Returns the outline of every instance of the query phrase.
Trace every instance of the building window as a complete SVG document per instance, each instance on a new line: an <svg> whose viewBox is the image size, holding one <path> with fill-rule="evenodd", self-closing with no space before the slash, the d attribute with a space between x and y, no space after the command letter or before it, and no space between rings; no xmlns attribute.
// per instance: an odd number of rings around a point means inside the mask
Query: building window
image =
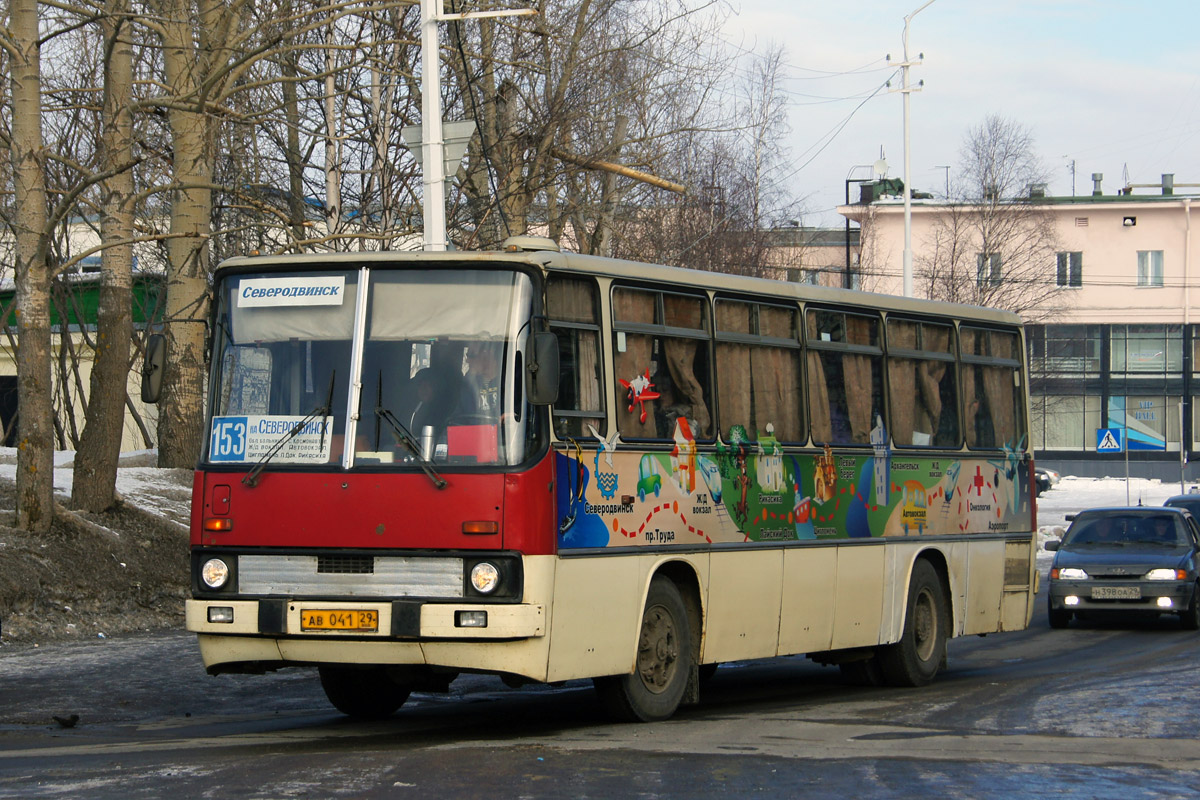
<svg viewBox="0 0 1200 800"><path fill-rule="evenodd" d="M1100 325L1048 325L1043 327L1030 326L1028 340L1030 344L1030 369L1035 375L1044 376L1100 375L1101 368L1102 335Z"/></svg>
<svg viewBox="0 0 1200 800"><path fill-rule="evenodd" d="M1182 372L1182 325L1113 325L1111 329L1111 372L1116 373L1138 373L1177 374Z"/></svg>
<svg viewBox="0 0 1200 800"><path fill-rule="evenodd" d="M1126 445L1130 451L1179 451L1180 437L1179 397L1152 396L1114 396L1109 398L1107 428L1124 428Z"/></svg>
<svg viewBox="0 0 1200 800"><path fill-rule="evenodd" d="M1138 262L1138 287L1163 287L1163 251L1158 250L1138 251L1137 256Z"/></svg>
<svg viewBox="0 0 1200 800"><path fill-rule="evenodd" d="M1200 450L1200 396L1193 395L1191 399L1192 419L1192 450Z"/></svg>
<svg viewBox="0 0 1200 800"><path fill-rule="evenodd" d="M1059 450L1094 451L1096 446L1095 430L1101 426L1101 397L1094 395L1077 396L1055 395L1031 397L1033 447L1039 450Z"/></svg>
<svg viewBox="0 0 1200 800"><path fill-rule="evenodd" d="M1001 283L1002 271L1001 255L997 253L978 253L977 258L977 278L979 286L997 286Z"/></svg>
<svg viewBox="0 0 1200 800"><path fill-rule="evenodd" d="M1062 287L1082 287L1082 252L1072 251L1074 252L1057 252L1057 286Z"/></svg>

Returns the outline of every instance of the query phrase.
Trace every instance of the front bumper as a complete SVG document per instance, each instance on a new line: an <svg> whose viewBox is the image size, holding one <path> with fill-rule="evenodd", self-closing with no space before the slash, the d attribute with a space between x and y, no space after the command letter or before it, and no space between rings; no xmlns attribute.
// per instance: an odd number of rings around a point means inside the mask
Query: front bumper
<svg viewBox="0 0 1200 800"><path fill-rule="evenodd" d="M1195 583L1190 581L1106 580L1071 580L1051 579L1049 583L1048 598L1051 609L1071 611L1137 611L1167 613L1177 613L1186 610L1192 599ZM1170 601L1169 605L1159 601L1161 597Z"/></svg>
<svg viewBox="0 0 1200 800"><path fill-rule="evenodd" d="M186 629L199 634L288 637L318 640L327 639L379 640L400 641L409 640L426 641L462 639L519 639L545 636L546 617L544 605L538 604L433 603L409 600L354 602L328 602L315 599L295 600L232 600L192 599L185 602ZM302 630L300 614L307 609L342 612L375 611L379 625L373 631L343 630ZM486 612L485 625L463 625L465 619L479 620L479 616L469 612ZM213 618L230 620L217 622Z"/></svg>

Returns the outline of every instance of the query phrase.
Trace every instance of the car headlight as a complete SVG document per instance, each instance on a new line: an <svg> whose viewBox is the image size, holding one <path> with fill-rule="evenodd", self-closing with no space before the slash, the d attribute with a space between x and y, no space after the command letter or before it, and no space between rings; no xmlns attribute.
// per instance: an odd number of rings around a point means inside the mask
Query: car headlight
<svg viewBox="0 0 1200 800"><path fill-rule="evenodd" d="M500 573L497 567L489 562L480 562L472 567L470 574L470 581L473 588L481 594L490 594L498 588L500 581Z"/></svg>
<svg viewBox="0 0 1200 800"><path fill-rule="evenodd" d="M1087 580L1089 576L1083 569L1077 568L1056 568L1051 570L1051 578L1063 580Z"/></svg>
<svg viewBox="0 0 1200 800"><path fill-rule="evenodd" d="M1147 572L1144 577L1147 580L1187 580L1187 574L1185 570L1162 568L1156 568Z"/></svg>
<svg viewBox="0 0 1200 800"><path fill-rule="evenodd" d="M219 589L227 583L230 575L230 570L226 562L218 558L214 558L206 561L202 566L200 572L201 579L206 586L212 589Z"/></svg>

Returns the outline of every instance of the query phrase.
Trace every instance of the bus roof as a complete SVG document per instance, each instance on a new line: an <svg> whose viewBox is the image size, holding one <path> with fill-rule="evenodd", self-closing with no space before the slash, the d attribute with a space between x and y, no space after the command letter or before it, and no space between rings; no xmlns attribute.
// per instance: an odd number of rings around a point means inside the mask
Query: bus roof
<svg viewBox="0 0 1200 800"><path fill-rule="evenodd" d="M377 251L233 257L223 262L217 268L218 274L226 270L309 268L324 265L341 267L415 263L453 265L503 262L536 266L540 268L639 281L671 283L729 293L748 295L764 295L806 302L862 307L893 312L940 315L993 324L1022 325L1022 319L1014 313L991 308L804 284L572 253L539 251L459 251L437 252L411 251Z"/></svg>

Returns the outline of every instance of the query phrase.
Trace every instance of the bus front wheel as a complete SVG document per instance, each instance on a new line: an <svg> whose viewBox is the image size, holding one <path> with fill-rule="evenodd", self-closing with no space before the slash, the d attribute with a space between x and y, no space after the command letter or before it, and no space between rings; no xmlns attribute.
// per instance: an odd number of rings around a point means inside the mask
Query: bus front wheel
<svg viewBox="0 0 1200 800"><path fill-rule="evenodd" d="M403 705L410 693L409 689L393 680L383 667L361 668L333 666L319 666L319 674L322 687L331 704L341 712L353 718L367 720L380 720L388 718Z"/></svg>
<svg viewBox="0 0 1200 800"><path fill-rule="evenodd" d="M927 560L922 559L915 561L910 582L903 630L900 640L894 644L879 648L877 656L884 680L890 685L914 687L926 685L933 680L944 658L949 625L945 596L941 582L935 569Z"/></svg>
<svg viewBox="0 0 1200 800"><path fill-rule="evenodd" d="M692 669L692 650L690 625L685 605L676 585L666 577L658 576L651 581L640 627L635 671L629 675L596 678L594 682L597 692L610 715L624 721L659 721L671 717L682 700Z"/></svg>

